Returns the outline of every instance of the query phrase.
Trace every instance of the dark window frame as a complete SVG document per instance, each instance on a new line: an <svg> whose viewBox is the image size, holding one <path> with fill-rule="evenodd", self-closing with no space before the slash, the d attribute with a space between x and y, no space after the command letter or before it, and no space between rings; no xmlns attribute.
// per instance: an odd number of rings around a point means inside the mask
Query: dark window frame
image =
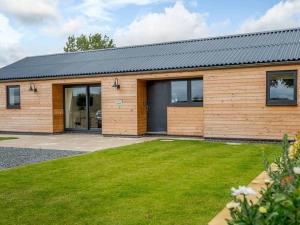
<svg viewBox="0 0 300 225"><path fill-rule="evenodd" d="M6 86L6 103L7 109L20 109L21 107L21 92L20 85L10 85ZM19 104L17 105L11 105L9 100L10 96L9 91L10 88L19 88Z"/></svg>
<svg viewBox="0 0 300 225"><path fill-rule="evenodd" d="M284 70L280 71L267 71L266 76L266 105L269 106L297 106L297 83L297 70ZM295 86L294 87L294 100L271 100L270 97L270 83L272 79L272 75L273 77L275 75L292 75L293 77Z"/></svg>
<svg viewBox="0 0 300 225"><path fill-rule="evenodd" d="M193 80L202 80L202 84L203 82L203 78L189 78L185 79L178 79L170 80L169 83L169 107L202 107L203 105L203 101L201 102L193 102L192 99L192 91L191 84ZM174 82L179 81L187 81L187 102L182 102L174 103L170 102L172 101L172 86L171 84L174 80ZM203 92L203 87L202 90Z"/></svg>
<svg viewBox="0 0 300 225"><path fill-rule="evenodd" d="M100 83L84 83L82 84L69 84L63 85L63 109L64 113L63 117L64 125L64 131L77 132L81 132L81 131L89 133L99 132L102 133L102 127L98 129L99 128L91 128L90 124L89 119L87 119L86 123L86 128L67 128L66 121L66 113L67 113L65 105L66 101L65 100L65 90L66 88L79 87L85 87L86 89L87 97L86 95L86 104L87 108L86 113L86 118L89 118L90 112L90 99L88 96L90 96L90 87L95 87L100 86L101 106L102 109L102 84Z"/></svg>
<svg viewBox="0 0 300 225"><path fill-rule="evenodd" d="M187 104L189 101L190 96L189 95L189 84L188 80L184 79L179 79L181 80L170 80L169 83L169 88L170 86L169 90L170 98L169 96L170 102L170 104ZM172 103L172 82L182 82L182 81L186 82L186 100L188 101L184 102L176 102Z"/></svg>

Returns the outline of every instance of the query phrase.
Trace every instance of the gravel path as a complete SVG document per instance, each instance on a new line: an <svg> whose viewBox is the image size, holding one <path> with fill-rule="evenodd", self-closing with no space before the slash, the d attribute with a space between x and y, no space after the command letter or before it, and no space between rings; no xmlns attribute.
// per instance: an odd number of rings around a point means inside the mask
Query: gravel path
<svg viewBox="0 0 300 225"><path fill-rule="evenodd" d="M68 156L76 155L86 153L82 151L55 150L46 150L23 148L22 148L0 147L0 169L13 167L21 165L44 161L49 160L55 159Z"/></svg>

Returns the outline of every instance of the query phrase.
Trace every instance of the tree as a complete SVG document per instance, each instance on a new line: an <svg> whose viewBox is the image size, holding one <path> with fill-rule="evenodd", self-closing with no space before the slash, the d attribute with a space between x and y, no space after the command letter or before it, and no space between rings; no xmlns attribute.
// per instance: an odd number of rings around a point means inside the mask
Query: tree
<svg viewBox="0 0 300 225"><path fill-rule="evenodd" d="M87 36L83 34L79 36L75 37L74 35L68 37L68 39L64 48L65 53L66 52L73 52L80 51L93 50L100 49L111 48L115 47L115 45L112 38L111 40L107 35L102 36L101 34L97 33L95 34Z"/></svg>

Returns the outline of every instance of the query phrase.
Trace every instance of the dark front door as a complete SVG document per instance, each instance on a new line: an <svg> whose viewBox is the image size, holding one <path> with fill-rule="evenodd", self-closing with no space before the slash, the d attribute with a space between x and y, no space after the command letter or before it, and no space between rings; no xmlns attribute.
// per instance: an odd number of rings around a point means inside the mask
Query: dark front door
<svg viewBox="0 0 300 225"><path fill-rule="evenodd" d="M169 101L169 82L167 81L148 81L147 84L147 92L148 118L148 132L163 133L167 132L167 108Z"/></svg>
<svg viewBox="0 0 300 225"><path fill-rule="evenodd" d="M101 103L101 85L77 85L75 86L69 86L65 87L64 91L65 125L65 130L95 130L100 131L102 122Z"/></svg>

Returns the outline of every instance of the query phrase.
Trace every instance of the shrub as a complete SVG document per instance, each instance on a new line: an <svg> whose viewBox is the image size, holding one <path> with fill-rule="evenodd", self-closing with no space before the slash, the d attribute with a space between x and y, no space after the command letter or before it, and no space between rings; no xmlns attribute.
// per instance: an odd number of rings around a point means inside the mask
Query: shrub
<svg viewBox="0 0 300 225"><path fill-rule="evenodd" d="M239 189L232 189L233 198L233 202L227 205L230 211L232 219L227 221L229 225L300 225L300 135L297 135L293 143L289 144L287 135L284 135L282 143L282 153L276 158L272 164L265 159L265 167L271 180L266 180L266 187L260 191L261 196L255 204L251 201L247 200L247 195L251 194L255 194L253 190L249 188L246 192L246 187L239 187Z"/></svg>

